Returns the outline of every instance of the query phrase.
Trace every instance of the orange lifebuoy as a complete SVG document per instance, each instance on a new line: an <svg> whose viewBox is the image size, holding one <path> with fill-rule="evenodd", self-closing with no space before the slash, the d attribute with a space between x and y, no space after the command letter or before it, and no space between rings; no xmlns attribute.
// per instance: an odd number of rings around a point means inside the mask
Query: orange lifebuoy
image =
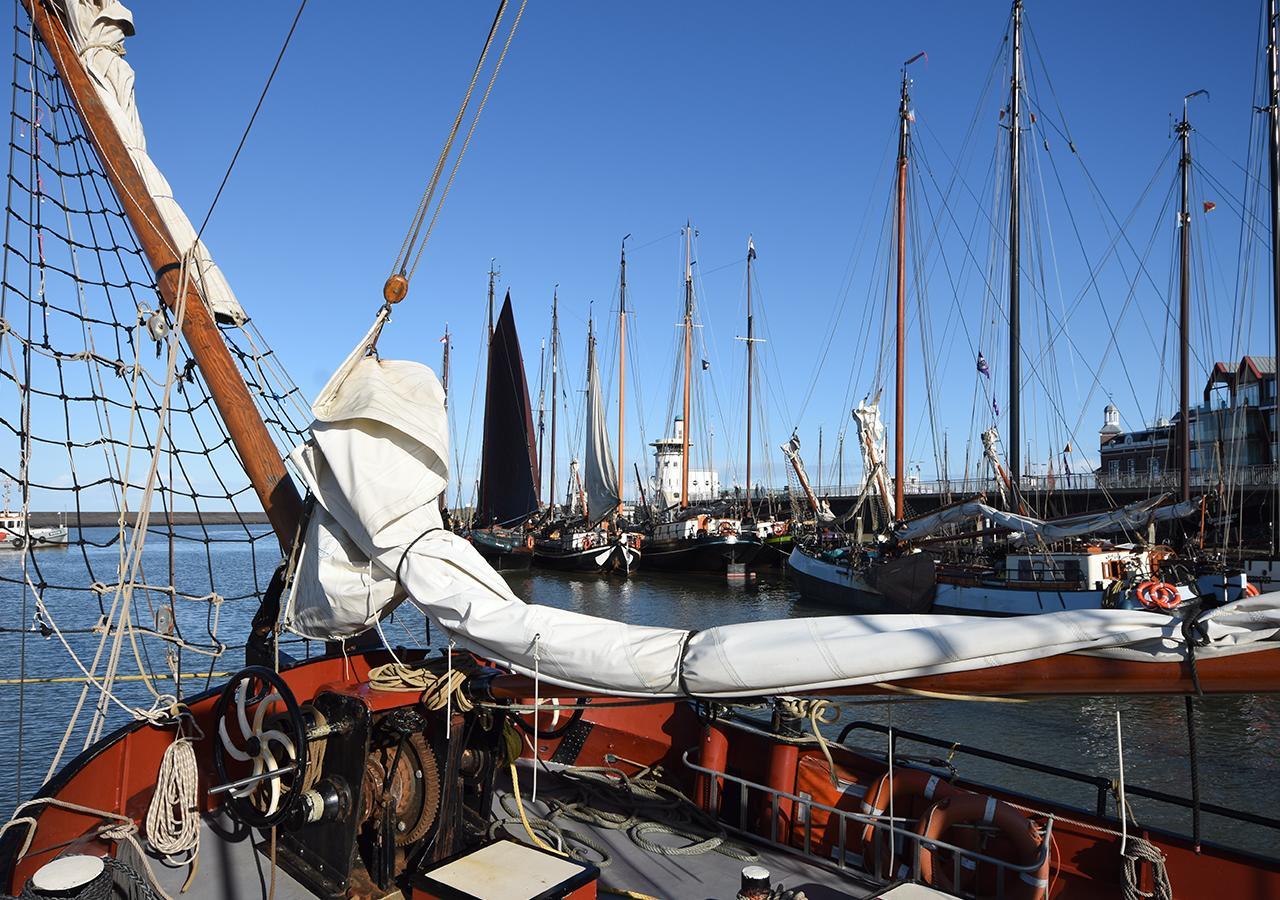
<svg viewBox="0 0 1280 900"><path fill-rule="evenodd" d="M594 544L594 540L593 535L589 534L585 534L583 538L583 548L588 550L593 548Z"/></svg>
<svg viewBox="0 0 1280 900"><path fill-rule="evenodd" d="M1140 583L1136 590L1136 596L1141 605L1148 609L1155 609L1170 610L1176 608L1181 602L1181 597L1175 585L1166 582L1147 581Z"/></svg>
<svg viewBox="0 0 1280 900"><path fill-rule="evenodd" d="M534 536L531 534L526 537L525 544L528 549L533 550L535 542Z"/></svg>
<svg viewBox="0 0 1280 900"><path fill-rule="evenodd" d="M1252 583L1248 583L1244 588L1243 592L1244 596L1252 597L1257 596L1261 593L1260 589Z"/></svg>
<svg viewBox="0 0 1280 900"><path fill-rule="evenodd" d="M932 805L921 818L915 832L926 840L937 840L950 829L960 824L994 826L1012 843L1015 855L1012 864L1025 867L1041 862L1036 872L1019 872L1013 887L1003 893L1009 900L1041 900L1047 895L1048 883L1049 854L1042 852L1042 841L1031 820L1007 804L992 797L965 792L956 792ZM935 867L935 855L939 849L921 840L919 847L919 872L921 881L945 891L953 890L952 879L943 867Z"/></svg>
<svg viewBox="0 0 1280 900"><path fill-rule="evenodd" d="M774 536L782 536L787 531L783 522L775 522L772 529Z"/></svg>
<svg viewBox="0 0 1280 900"><path fill-rule="evenodd" d="M719 529L720 536L728 536L735 533L736 529L733 523L726 521L720 524Z"/></svg>
<svg viewBox="0 0 1280 900"><path fill-rule="evenodd" d="M887 771L864 797L860 813L866 816L878 817L889 815L891 797L894 813L899 817L909 817L917 812L922 806L952 795L956 790L939 776L918 769L900 768L894 771L892 779ZM864 868L871 872L875 862L874 844L877 830L872 822L868 822L862 833L862 852ZM889 875L887 868L889 856L887 850L889 832L880 829L881 844L887 849L880 853L883 871L878 874L885 878Z"/></svg>

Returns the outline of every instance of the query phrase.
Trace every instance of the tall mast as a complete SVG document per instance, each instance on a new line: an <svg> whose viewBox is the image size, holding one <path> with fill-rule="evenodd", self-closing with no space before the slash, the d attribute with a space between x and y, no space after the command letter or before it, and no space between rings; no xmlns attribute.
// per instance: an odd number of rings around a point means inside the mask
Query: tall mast
<svg viewBox="0 0 1280 900"><path fill-rule="evenodd" d="M617 514L621 517L623 510L623 486L625 482L625 474L624 462L625 420L624 411L625 407L626 315L626 272L625 241L631 236L629 234L622 239L620 263L619 328L618 434L618 501Z"/></svg>
<svg viewBox="0 0 1280 900"><path fill-rule="evenodd" d="M556 464L556 443L558 398L557 387L559 335L558 330L558 283L553 290L553 299L551 345L551 392L552 396L551 413L550 461L549 476L550 480L549 499L550 514L554 517L556 495L555 480Z"/></svg>
<svg viewBox="0 0 1280 900"><path fill-rule="evenodd" d="M494 329L494 310L495 280L497 273L494 264L494 259L491 257L491 267L489 271L488 292L488 328L487 332L489 341L492 341Z"/></svg>
<svg viewBox="0 0 1280 900"><path fill-rule="evenodd" d="M684 381L681 462L681 508L686 509L689 505L689 450L691 385L693 284L691 270L691 223L687 221L686 230L685 308L684 315Z"/></svg>
<svg viewBox="0 0 1280 900"><path fill-rule="evenodd" d="M1012 500L1015 510L1021 506L1020 482L1021 472L1021 421L1020 388L1021 379L1020 306L1019 290L1020 286L1020 93L1022 77L1021 42L1022 12L1022 0L1013 0L1013 19L1012 72L1010 92L1010 109L1009 236L1009 430L1010 473Z"/></svg>
<svg viewBox="0 0 1280 900"><path fill-rule="evenodd" d="M1273 321L1275 330L1273 351L1277 360L1280 360L1280 38L1278 18L1280 11L1276 0L1268 0L1268 43L1267 47L1268 97L1270 208L1272 267ZM1280 496L1273 495L1272 556L1280 552ZM1280 448L1273 433L1272 464L1277 466L1276 451Z"/></svg>
<svg viewBox="0 0 1280 900"><path fill-rule="evenodd" d="M184 285L179 273L185 269L174 248L178 245L163 222L154 200L91 81L59 18L40 0L22 0L77 109L126 216L154 273L161 298L174 313L183 301L182 336L201 371L230 438L285 553L291 548L302 512L302 500L211 315L197 289L196 280L188 279Z"/></svg>
<svg viewBox="0 0 1280 900"><path fill-rule="evenodd" d="M1180 459L1180 496L1183 501L1189 500L1191 495L1190 454L1190 382L1189 367L1190 345L1190 289L1191 221L1189 209L1189 182L1191 159L1189 141L1190 128L1187 109L1189 99L1206 92L1200 89L1185 96L1183 117L1176 127L1180 143L1179 274L1179 321L1180 339L1179 368L1180 390L1180 418L1177 436Z"/></svg>
<svg viewBox="0 0 1280 900"><path fill-rule="evenodd" d="M442 355L442 387L444 395L444 399L446 410L448 406L448 395L450 372L450 335L448 323L445 326Z"/></svg>
<svg viewBox="0 0 1280 900"><path fill-rule="evenodd" d="M537 426L538 434L538 448L539 470L541 474L541 466L544 459L545 443L544 439L545 431L545 410L546 342L544 338L540 343L539 385Z"/></svg>
<svg viewBox="0 0 1280 900"><path fill-rule="evenodd" d="M906 240L906 190L909 130L909 82L905 64L902 71L901 95L899 116L900 120L896 196L897 201L896 306L897 319L896 336L896 370L894 444L894 509L899 517L903 515L904 503L905 437L905 401L906 291L905 287L906 271L905 262Z"/></svg>
<svg viewBox="0 0 1280 900"><path fill-rule="evenodd" d="M752 445L753 380L753 353L754 345L752 297L752 263L756 256L752 237L749 235L746 261L747 277L746 300L747 300L746 331L747 363L746 382L746 495L747 515L752 516L752 481L751 477Z"/></svg>

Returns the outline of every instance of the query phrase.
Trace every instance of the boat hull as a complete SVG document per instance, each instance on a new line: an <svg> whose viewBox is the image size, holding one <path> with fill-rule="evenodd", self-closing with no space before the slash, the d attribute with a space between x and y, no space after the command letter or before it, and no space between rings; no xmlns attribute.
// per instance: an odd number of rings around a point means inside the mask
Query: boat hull
<svg viewBox="0 0 1280 900"><path fill-rule="evenodd" d="M616 543L588 549L565 549L553 543L536 542L533 552L533 564L539 567L562 571L591 572L627 576L637 568L641 559L641 552L633 547Z"/></svg>
<svg viewBox="0 0 1280 900"><path fill-rule="evenodd" d="M468 533L468 538L485 560L497 571L527 571L531 566L533 553L522 536L494 532L486 530L475 530Z"/></svg>
<svg viewBox="0 0 1280 900"><path fill-rule="evenodd" d="M720 536L714 535L692 539L652 540L646 543L644 555L646 567L666 571L678 571L719 574L728 573L730 565L745 565L751 563L759 554L762 546L758 538L747 538L737 535Z"/></svg>

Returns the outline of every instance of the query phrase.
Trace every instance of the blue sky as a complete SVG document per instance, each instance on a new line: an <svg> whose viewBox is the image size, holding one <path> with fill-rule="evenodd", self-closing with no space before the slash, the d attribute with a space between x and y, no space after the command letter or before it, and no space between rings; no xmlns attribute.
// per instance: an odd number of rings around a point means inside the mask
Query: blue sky
<svg viewBox="0 0 1280 900"><path fill-rule="evenodd" d="M997 54L1010 10L1007 3L625 4L531 3L411 290L381 342L382 353L437 364L445 321L454 336L453 406L459 438L477 454L480 405L472 406L490 258L501 266L500 292L511 291L534 391L553 285L558 284L570 390L580 387L588 302L602 319L615 304L619 240L630 232L629 283L642 403L629 399L627 469L648 441L664 432L681 295L680 228L688 217L697 227L700 299L717 403L707 398L723 482L741 478L743 259L748 232L755 235L762 314L767 321L768 451L776 484L782 477L775 447L797 426L812 469L821 425L829 469L849 409L873 384L888 258L878 246L888 194L900 64L922 49L929 59L912 67L918 143L930 168L912 187L936 211L955 156L962 180L949 197L952 213L917 219L926 240L934 220L955 221L921 252L930 347L923 352L912 312L909 454L931 478L936 454L923 419L925 357L931 361L940 428L948 433L954 477L989 401L979 390L972 352L982 349L1002 385L1004 361L994 307L984 301L979 273L991 250L989 171L997 150L1004 93ZM271 94L205 238L248 310L308 395L313 395L371 321L385 276L456 108L492 12L490 4L399 3L367 8L316 0L308 7ZM1210 250L1198 299L1197 352L1206 360L1270 350L1265 295L1246 291L1244 324L1232 335L1240 220L1218 187L1240 194L1252 117L1258 3L1160 5L1032 2L1026 14L1040 56L1030 56L1043 107L1060 109L1099 193L1122 218L1132 210L1171 144L1170 118L1191 89L1211 91L1193 106L1202 196L1219 204L1195 225ZM1160 208L1174 174L1166 163L1127 234L1135 246L1157 235L1113 348L1100 304L1124 304L1139 257L1121 252L1070 316L1088 273L1112 240L1082 171L1046 120L1029 140L1042 152L1047 218L1035 239L1061 274L1050 292L1073 343L1026 350L1044 374L1025 388L1033 459L1043 460L1073 433L1078 467L1088 460L1108 395L1133 427L1170 410L1166 297L1174 219ZM215 17L196 4L133 3L138 33L128 44L151 153L195 219L206 209L296 7L274 0L228 7ZM994 60L998 82L976 108ZM857 471L850 428L845 475ZM1077 224L1065 216L1064 190Z"/></svg>

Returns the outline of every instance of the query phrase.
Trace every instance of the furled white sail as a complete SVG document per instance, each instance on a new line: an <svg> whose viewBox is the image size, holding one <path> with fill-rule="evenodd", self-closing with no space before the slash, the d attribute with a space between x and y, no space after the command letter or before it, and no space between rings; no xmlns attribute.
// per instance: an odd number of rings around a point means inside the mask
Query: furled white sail
<svg viewBox="0 0 1280 900"><path fill-rule="evenodd" d="M987 460L992 472L1000 498L1006 506L1009 502L1007 481L999 455L999 438L997 428L993 426L980 434L984 456Z"/></svg>
<svg viewBox="0 0 1280 900"><path fill-rule="evenodd" d="M594 335L588 341L587 425L586 434L585 465L582 473L587 500L587 517L592 524L602 521L615 511L619 502L618 479L610 444L606 422L606 408L602 401L596 357Z"/></svg>
<svg viewBox="0 0 1280 900"><path fill-rule="evenodd" d="M134 71L125 58L124 39L134 34L132 12L117 0L60 0L69 37L78 51L100 99L124 142L158 209L163 222L176 244L174 251L180 256L190 251L196 281L209 308L220 319L241 325L247 318L229 284L201 241L197 241L194 227L174 197L170 185L148 155L145 136L139 117L134 88Z"/></svg>
<svg viewBox="0 0 1280 900"><path fill-rule="evenodd" d="M442 528L435 498L447 485L447 433L442 391L432 371L417 363L381 360L365 354L363 345L348 360L317 399L311 440L292 454L319 505L308 532L299 581L291 599L289 623L296 631L322 639L352 636L369 627L405 595L460 646L507 668L560 685L620 695L743 696L804 691L981 668L1076 651L1156 659L1178 658L1186 651L1179 618L1147 611L1099 609L995 620L957 616L832 616L720 626L694 633L676 628L636 626L521 601L465 540ZM1200 657L1272 646L1280 628L1279 593L1236 601L1200 616L1210 642L1196 651Z"/></svg>
<svg viewBox="0 0 1280 900"><path fill-rule="evenodd" d="M886 456L886 442L885 429L880 416L878 398L872 402L860 404L851 411L857 428L865 476L869 481L870 492L879 497L886 508L890 520L896 520L898 513L895 508L894 495L884 463Z"/></svg>
<svg viewBox="0 0 1280 900"><path fill-rule="evenodd" d="M1131 503L1119 509L1061 519L1050 522L997 509L979 501L972 501L952 506L907 522L895 530L896 537L903 540L915 540L933 533L943 526L968 521L981 516L991 521L994 526L1010 529L1010 539L1016 543L1036 538L1047 543L1085 535L1113 533L1118 531L1139 532L1152 522L1183 518L1198 512L1201 502L1199 498L1161 507L1167 495Z"/></svg>

